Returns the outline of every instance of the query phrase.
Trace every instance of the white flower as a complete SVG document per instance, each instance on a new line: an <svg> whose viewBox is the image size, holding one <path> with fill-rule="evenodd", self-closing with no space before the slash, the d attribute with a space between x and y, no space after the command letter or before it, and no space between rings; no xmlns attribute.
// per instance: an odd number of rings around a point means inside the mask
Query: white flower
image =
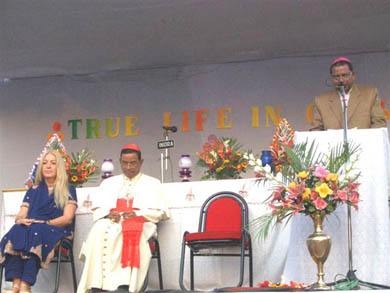
<svg viewBox="0 0 390 293"><path fill-rule="evenodd" d="M217 157L217 153L213 150L211 151L210 152L210 156L211 154L214 158L215 160Z"/></svg>
<svg viewBox="0 0 390 293"><path fill-rule="evenodd" d="M256 166L256 162L254 160L250 160L249 159L248 164L253 167L254 166Z"/></svg>
<svg viewBox="0 0 390 293"><path fill-rule="evenodd" d="M254 171L256 173L262 173L262 168L260 166L256 165L255 164Z"/></svg>
<svg viewBox="0 0 390 293"><path fill-rule="evenodd" d="M260 159L257 159L255 163L257 164L255 165L262 166L262 163Z"/></svg>
<svg viewBox="0 0 390 293"><path fill-rule="evenodd" d="M263 169L267 174L270 173L271 173L271 166L269 164L265 164L267 165L263 167Z"/></svg>
<svg viewBox="0 0 390 293"><path fill-rule="evenodd" d="M278 172L275 177L276 180L279 181L283 181L283 176L281 172Z"/></svg>
<svg viewBox="0 0 390 293"><path fill-rule="evenodd" d="M338 178L339 183L340 182L344 182L346 179L346 178L345 174L341 174Z"/></svg>

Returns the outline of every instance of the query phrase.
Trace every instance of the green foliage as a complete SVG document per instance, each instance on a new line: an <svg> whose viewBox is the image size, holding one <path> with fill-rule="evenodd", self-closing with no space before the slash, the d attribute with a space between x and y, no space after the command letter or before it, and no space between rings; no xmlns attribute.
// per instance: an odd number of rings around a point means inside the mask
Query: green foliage
<svg viewBox="0 0 390 293"><path fill-rule="evenodd" d="M272 209L272 213L262 216L254 220L250 224L250 231L258 235L259 240L264 240L276 224L285 220L285 225L296 213L302 213L308 215L315 213L326 215L330 214L336 210L338 204L346 203L357 208L359 197L357 190L358 185L351 184L359 178L361 173L351 174L354 165L358 159L359 146L353 143L343 144L339 144L331 148L329 153L319 153L318 147L314 141L309 144L307 140L304 142L290 147L284 144L279 145L286 153L282 155L288 159L280 165L280 173L276 174L259 165L261 172L257 183L270 181L272 193L265 201ZM319 167L332 177L322 175L316 171ZM348 195L348 199L343 199L338 195L338 191Z"/></svg>

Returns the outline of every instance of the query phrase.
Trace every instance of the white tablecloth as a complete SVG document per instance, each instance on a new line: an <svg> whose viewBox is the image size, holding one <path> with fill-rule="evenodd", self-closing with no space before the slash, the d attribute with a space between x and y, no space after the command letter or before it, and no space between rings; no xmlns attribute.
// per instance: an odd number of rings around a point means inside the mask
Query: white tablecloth
<svg viewBox="0 0 390 293"><path fill-rule="evenodd" d="M360 157L359 166L362 172L360 193L362 201L357 212L352 211L353 243L353 268L357 270L357 276L362 280L390 285L390 260L389 256L390 244L388 199L389 171L389 147L387 129L373 129L371 130L349 130L349 138L361 144L363 151ZM266 186L254 184L255 179L243 179L239 180L228 180L163 184L171 214L171 219L159 225L159 239L161 248L164 284L165 289L179 289L178 281L182 236L185 230L192 232L197 231L200 207L206 198L217 191L245 192L251 219L263 215L267 208L261 203L270 193ZM309 218L299 215L285 228L279 227L270 235L265 243L260 243L253 238L254 266L254 284L267 280L275 282L293 280L297 282L311 283L316 281L316 267L308 252L305 240L313 231L313 224ZM223 258L210 257L196 259L195 268L195 283L198 290L210 290L217 287L234 286L238 280L239 258ZM340 207L324 224L324 231L332 237L332 248L324 268L326 282L333 281L334 276L339 273L346 274L348 270L348 259L346 218L346 208ZM82 241L86 238L92 225L92 217L88 209L83 206L83 202L89 197L92 201L97 188L78 188L79 207L77 213L75 248L75 256L79 253ZM25 192L3 192L0 232L1 236L11 227ZM316 139L321 151L328 151L329 146L342 141L342 131L329 131L325 132L296 132L296 141ZM51 292L54 284L54 269L41 271L34 292ZM59 292L72 292L70 271L67 264L65 264ZM150 275L149 289L158 289L157 266L152 259ZM76 259L76 268L79 281L82 268L82 263ZM186 266L185 285L189 287L188 265ZM189 200L188 194L193 194L194 200ZM245 279L246 285L248 280L245 273Z"/></svg>
<svg viewBox="0 0 390 293"><path fill-rule="evenodd" d="M389 157L389 146L387 129L348 130L348 140L361 145L362 150L357 165L362 174L358 181L362 184L359 189L361 197L358 213L352 209L352 231L353 269L357 269L356 274L360 280L382 284L390 285L390 259L389 255L390 249L390 233L388 199L390 166ZM317 269L307 250L305 240L313 231L313 224L311 218L299 215L292 221L292 230L290 248L284 273L285 278L308 283L315 282ZM332 247L324 268L326 282L332 282L336 274L346 275L349 269L348 255L347 210L346 206L340 206L335 213L324 220L324 232L332 238ZM332 146L343 142L343 130L331 130L320 132L296 132L296 142L310 141L315 140L318 145L318 151L327 152Z"/></svg>
<svg viewBox="0 0 390 293"><path fill-rule="evenodd" d="M195 232L198 228L199 210L205 199L214 193L221 191L232 191L243 194L248 203L251 218L264 214L266 208L262 201L268 196L269 192L263 185L256 185L254 179L243 179L239 180L227 180L180 183L167 183L163 185L171 215L170 220L160 223L158 229L162 258L164 289L179 289L178 283L182 236L185 231ZM265 243L260 243L253 238L254 268L254 278L255 284L264 280L279 281L282 274L287 255L290 236L289 226L272 235ZM195 259L195 276L196 288L200 290L210 290L219 287L235 286L238 281L239 269L239 258L228 258L208 257ZM79 205L77 216L75 240L75 256L79 254L82 241L86 238L93 223L92 216L87 208L83 207L83 203L88 197L92 200L97 188L82 188L77 190ZM1 236L13 225L14 219L24 195L24 192L3 192L3 201L6 211L3 215ZM34 292L51 292L54 282L54 268L48 271L41 269ZM70 268L64 263L64 274L61 278L60 292L72 292ZM158 289L158 271L154 260L152 259L149 283L149 289ZM189 287L189 259L186 260L185 281L186 286ZM79 281L83 265L77 258L76 265L77 274ZM246 272L244 285L248 283L248 263L246 258ZM190 192L194 196L187 196Z"/></svg>

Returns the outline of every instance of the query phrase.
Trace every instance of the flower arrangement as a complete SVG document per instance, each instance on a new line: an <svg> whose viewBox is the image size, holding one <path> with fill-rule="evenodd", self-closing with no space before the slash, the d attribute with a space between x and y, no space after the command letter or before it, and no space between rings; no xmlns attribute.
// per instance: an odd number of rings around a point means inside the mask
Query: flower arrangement
<svg viewBox="0 0 390 293"><path fill-rule="evenodd" d="M203 152L197 152L198 160L197 164L202 167L208 168L207 169L204 176L200 180L205 180L210 178L223 179L233 178L235 179L240 178L240 173L245 173L248 165L248 160L243 157L243 153L240 150L241 146L235 138L226 138L224 137L218 138L214 135L210 135L207 142L203 144Z"/></svg>
<svg viewBox="0 0 390 293"><path fill-rule="evenodd" d="M274 283L267 281L262 282L264 283L259 283L256 285L260 288L265 288L263 289L270 288L280 288L278 289L287 288L300 288L302 289L307 287L308 286L302 283L297 283L291 280L289 284L281 283Z"/></svg>
<svg viewBox="0 0 390 293"><path fill-rule="evenodd" d="M280 172L284 163L288 162L288 158L284 148L284 144L288 147L293 146L294 134L293 130L288 122L285 118L281 118L275 133L273 137L272 142L269 148L271 152L273 159L273 163L275 172Z"/></svg>
<svg viewBox="0 0 390 293"><path fill-rule="evenodd" d="M25 182L25 186L28 188L34 185L35 181L36 174L39 162L41 161L42 157L46 152L51 150L55 150L59 151L62 155L64 157L66 153L65 147L63 144L61 139L57 133L53 133L48 140L45 145L41 153L37 158L27 179Z"/></svg>
<svg viewBox="0 0 390 293"><path fill-rule="evenodd" d="M358 189L359 185L356 181L361 173L353 174L354 165L358 159L357 155L350 161L351 156L359 152L359 147L352 144L345 145L339 145L331 149L329 154L317 153L315 142L288 145L279 140L275 143L284 151L278 152L279 166L279 172L272 172L269 166L264 167L260 165L257 159L249 159L249 165L256 167L260 175L258 182L266 181L270 182L273 190L266 202L271 209L271 213L260 217L253 221L251 228L259 232L259 237L264 239L273 225L284 220L289 220L298 213L311 216L315 214L325 216L334 212L339 204L346 204L358 209L359 197Z"/></svg>
<svg viewBox="0 0 390 293"><path fill-rule="evenodd" d="M68 179L70 183L76 186L80 186L84 183L88 181L94 181L90 179L95 175L98 175L99 170L96 161L92 157L91 152L87 148L83 148L81 152L76 154L76 155L72 152L70 156L65 153L63 155L65 160L66 170L68 174Z"/></svg>

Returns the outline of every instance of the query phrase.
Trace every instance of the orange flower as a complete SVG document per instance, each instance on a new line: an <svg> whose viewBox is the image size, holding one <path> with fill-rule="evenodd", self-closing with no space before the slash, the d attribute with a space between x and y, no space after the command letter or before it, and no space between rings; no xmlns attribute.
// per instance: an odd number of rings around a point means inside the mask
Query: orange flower
<svg viewBox="0 0 390 293"><path fill-rule="evenodd" d="M205 153L209 153L212 149L212 147L210 143L206 142L203 146L203 150Z"/></svg>

